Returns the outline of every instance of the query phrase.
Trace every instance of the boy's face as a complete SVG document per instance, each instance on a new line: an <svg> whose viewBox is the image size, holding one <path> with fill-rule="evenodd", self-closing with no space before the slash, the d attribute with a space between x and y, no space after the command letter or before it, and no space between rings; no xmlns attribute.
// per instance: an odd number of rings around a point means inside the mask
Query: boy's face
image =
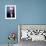
<svg viewBox="0 0 46 46"><path fill-rule="evenodd" d="M8 9L8 12L12 13L14 9L14 7L8 7L7 11Z"/></svg>
<svg viewBox="0 0 46 46"><path fill-rule="evenodd" d="M13 11L13 7L10 7L9 9L11 14Z"/></svg>

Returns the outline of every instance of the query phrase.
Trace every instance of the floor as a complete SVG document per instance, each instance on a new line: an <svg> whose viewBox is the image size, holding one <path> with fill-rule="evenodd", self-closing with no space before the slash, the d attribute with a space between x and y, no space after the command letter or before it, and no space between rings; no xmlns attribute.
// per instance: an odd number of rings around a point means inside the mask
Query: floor
<svg viewBox="0 0 46 46"><path fill-rule="evenodd" d="M21 40L20 45L21 46L46 46L46 42L44 41L35 41L27 40L29 41Z"/></svg>
<svg viewBox="0 0 46 46"><path fill-rule="evenodd" d="M0 44L0 46L9 46L7 45L9 44ZM10 46L18 46L18 44L13 44L15 45L9 45Z"/></svg>
<svg viewBox="0 0 46 46"><path fill-rule="evenodd" d="M19 44L9 45L12 46L46 46L46 42L44 41L36 41L32 42L31 40L25 41L27 40L21 40ZM0 46L8 46L8 44L0 44Z"/></svg>

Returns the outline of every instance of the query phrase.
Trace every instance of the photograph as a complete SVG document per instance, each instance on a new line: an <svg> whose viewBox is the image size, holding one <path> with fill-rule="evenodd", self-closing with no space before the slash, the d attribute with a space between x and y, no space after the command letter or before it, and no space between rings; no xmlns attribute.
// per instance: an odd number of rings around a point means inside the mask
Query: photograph
<svg viewBox="0 0 46 46"><path fill-rule="evenodd" d="M5 19L16 19L16 5L5 5Z"/></svg>

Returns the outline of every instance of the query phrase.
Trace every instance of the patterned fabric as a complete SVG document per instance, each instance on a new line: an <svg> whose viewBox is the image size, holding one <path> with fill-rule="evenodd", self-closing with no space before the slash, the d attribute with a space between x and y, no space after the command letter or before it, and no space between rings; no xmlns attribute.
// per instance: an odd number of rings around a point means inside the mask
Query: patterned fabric
<svg viewBox="0 0 46 46"><path fill-rule="evenodd" d="M24 38L28 40L28 39L32 39L33 36L35 38L36 35L39 38L39 41L40 39L43 40L45 36L43 35L46 34L44 33L44 30L21 30L22 33L22 36L21 39L24 39ZM39 36L39 37L38 36ZM41 36L41 37L40 37ZM42 38L42 39L41 38Z"/></svg>

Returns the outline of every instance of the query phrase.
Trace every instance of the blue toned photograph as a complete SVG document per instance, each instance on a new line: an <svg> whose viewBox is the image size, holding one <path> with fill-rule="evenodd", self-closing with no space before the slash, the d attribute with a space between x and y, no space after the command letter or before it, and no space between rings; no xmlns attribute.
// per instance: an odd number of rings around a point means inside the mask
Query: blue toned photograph
<svg viewBox="0 0 46 46"><path fill-rule="evenodd" d="M46 0L0 0L0 46L46 46L46 32L45 34L46 30ZM35 25L45 25L43 26L34 26ZM33 26L31 26L32 24ZM38 28L40 27L40 29ZM21 26L21 24L22 24L22 25ZM27 26L26 27L26 25L27 25ZM28 27L28 25L29 25L29 26ZM33 28L32 29L32 27L33 27ZM31 28L31 29L30 30L30 28ZM34 30L34 28L35 28L35 29ZM29 32L28 33L28 31L29 31ZM43 33L43 31L44 31L44 32ZM41 35L40 36L40 34L41 34ZM43 35L44 35L44 36L43 37ZM20 36L21 36L21 37L20 38ZM34 36L35 36L35 37L34 38ZM38 38L37 39L37 37L38 37Z"/></svg>

